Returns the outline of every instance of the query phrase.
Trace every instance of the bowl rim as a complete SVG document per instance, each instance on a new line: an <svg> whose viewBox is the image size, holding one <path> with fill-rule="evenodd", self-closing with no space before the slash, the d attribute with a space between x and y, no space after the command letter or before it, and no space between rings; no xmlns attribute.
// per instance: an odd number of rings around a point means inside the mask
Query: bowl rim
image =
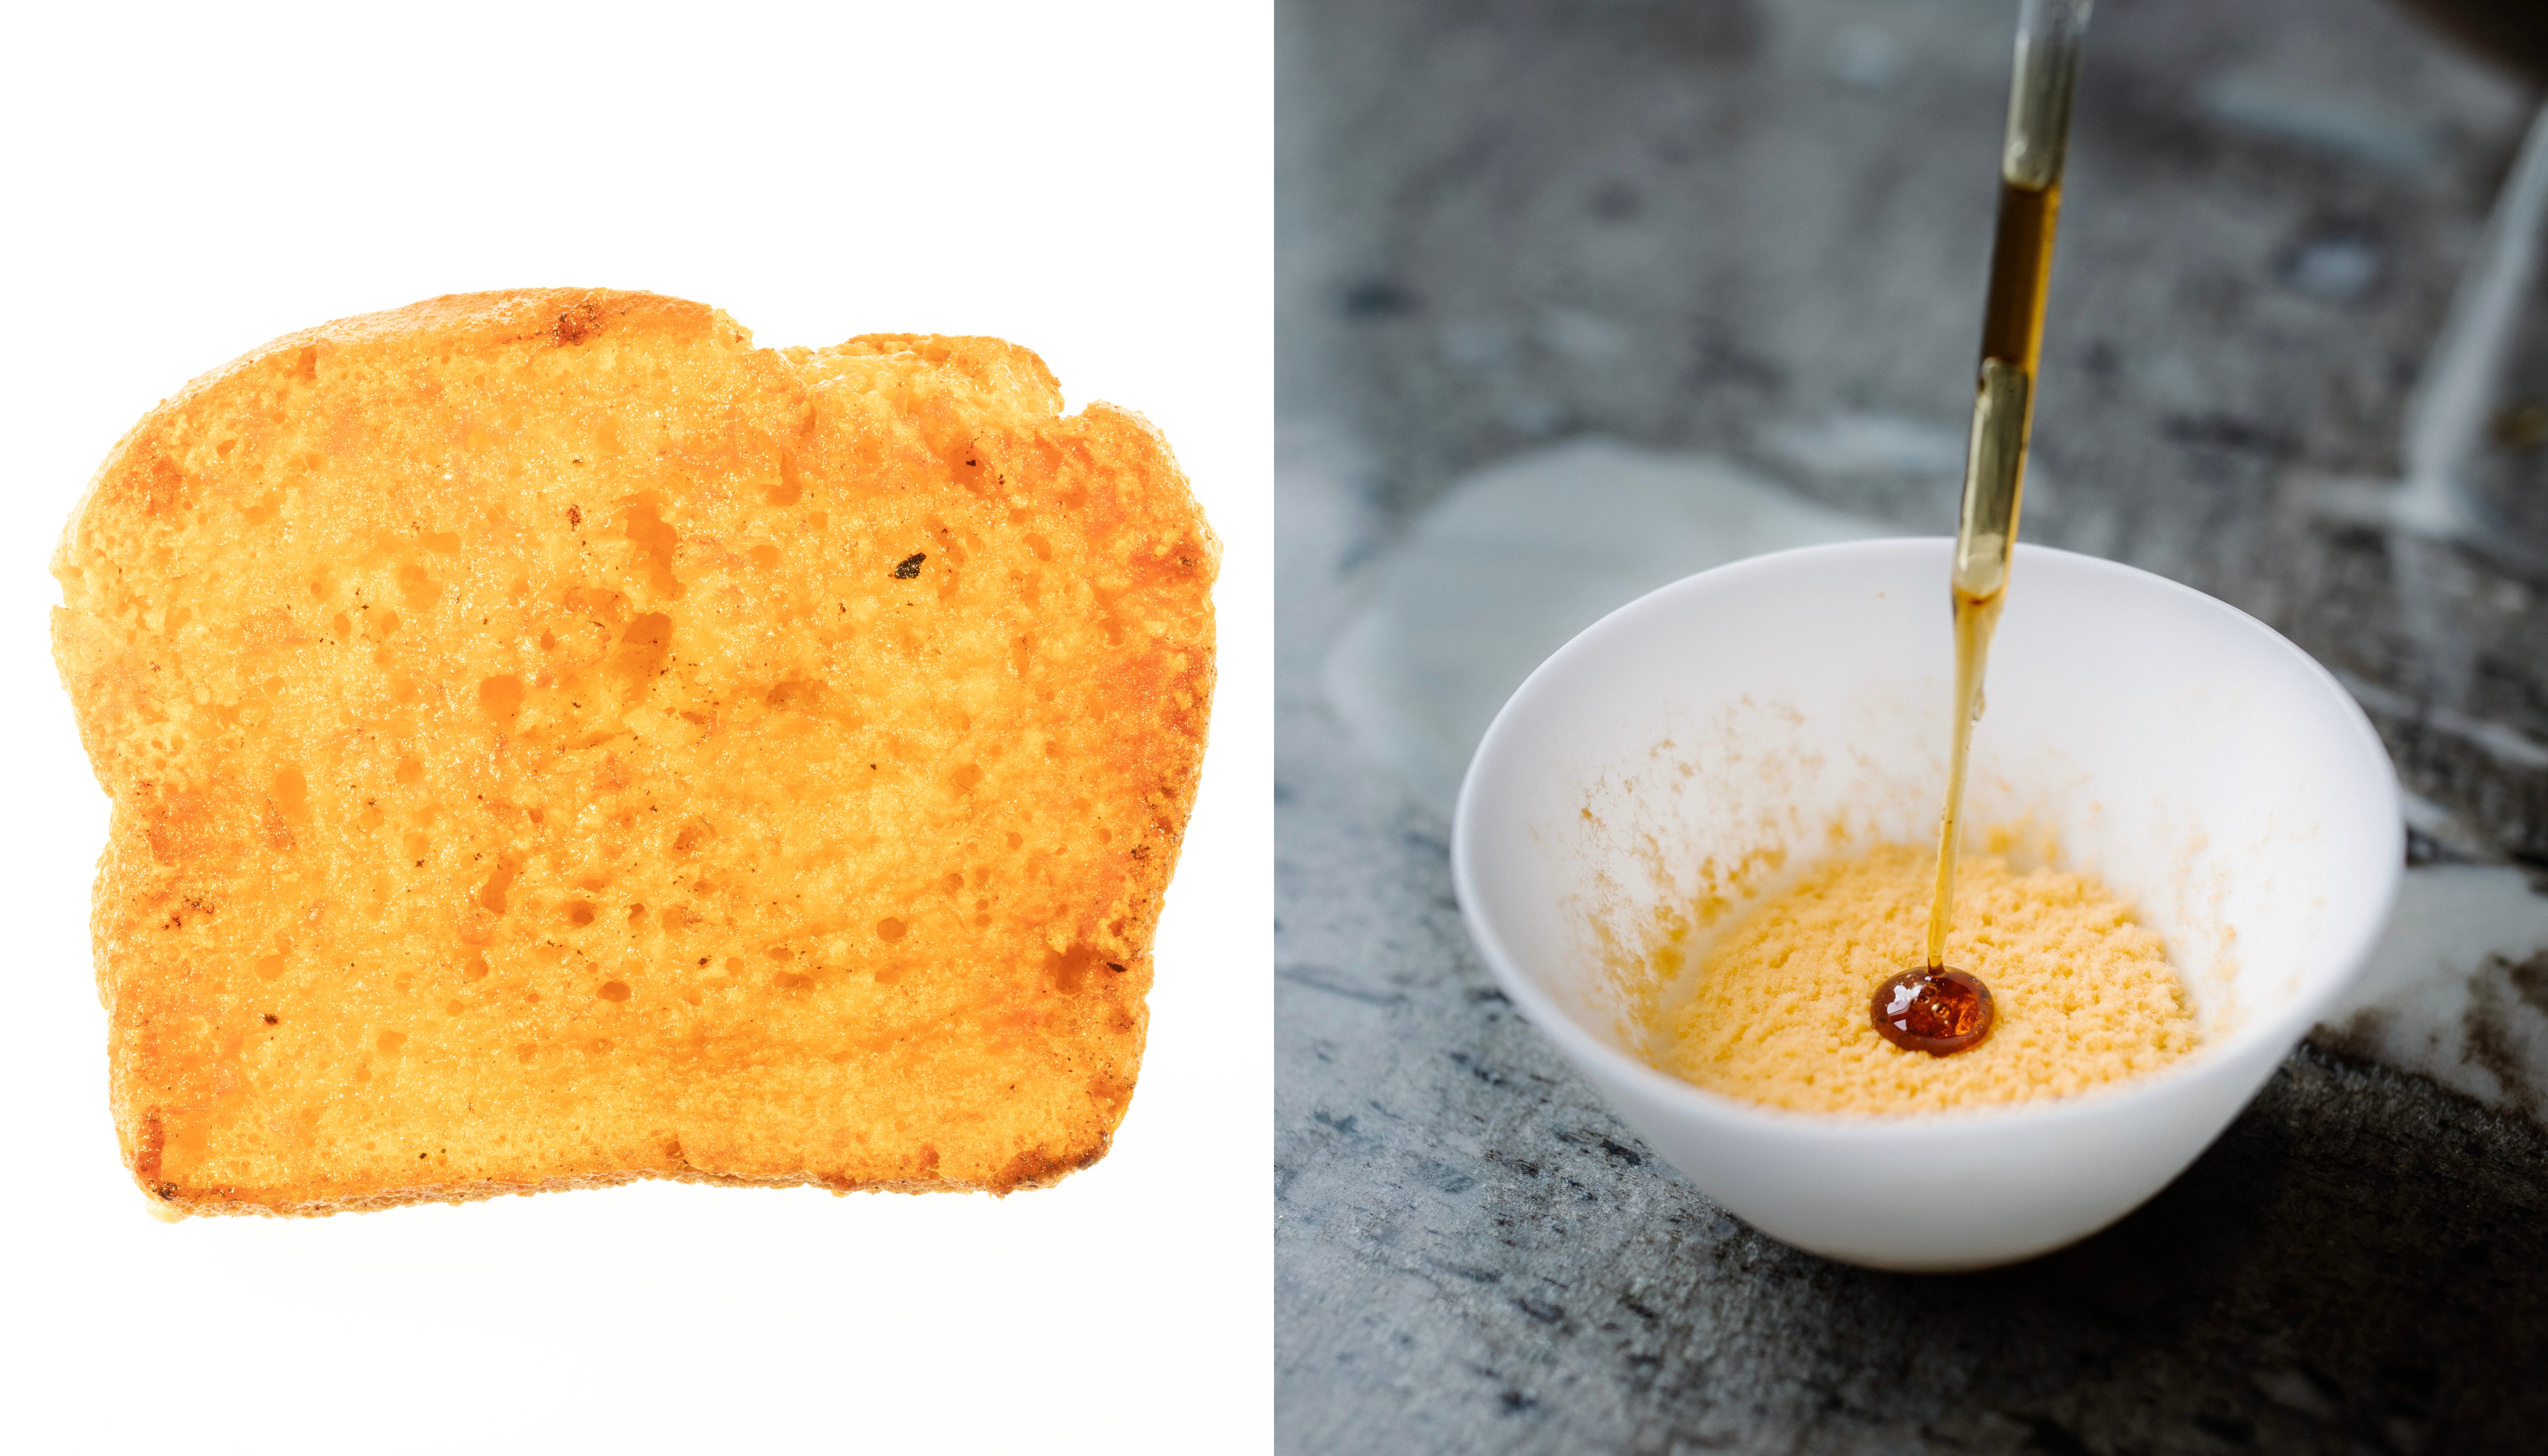
<svg viewBox="0 0 2548 1456"><path fill-rule="evenodd" d="M2097 1115L2129 1116L2142 1104L2167 1100L2180 1087L2234 1065L2240 1052L2271 1044L2277 1063L2343 991L2387 926L2404 871L2406 829L2395 767L2363 709L2327 669L2265 622L2228 602L2138 567L2058 549L2019 542L2013 576L2024 577L2028 563L2132 582L2136 588L2193 599L2298 661L2380 770L2374 787L2399 829L2394 853L2384 857L2370 909L2330 954L2349 969L2272 1016L2250 1021L2168 1067L2076 1094L1917 1114L1807 1112L1753 1103L1699 1087L1606 1044L1521 972L1477 893L1472 849L1480 768L1515 719L1515 707L1562 662L1627 618L1670 609L1671 599L1729 577L1775 570L1802 557L1951 552L1951 537L1897 536L1818 544L1757 555L1684 577L1622 604L1576 634L1532 671L1502 706L1469 761L1454 808L1450 855L1454 893L1473 942L1504 994L1570 1060L1601 1081L1626 1084L1676 1116L1753 1134L1846 1144L1980 1129L2011 1132Z"/></svg>

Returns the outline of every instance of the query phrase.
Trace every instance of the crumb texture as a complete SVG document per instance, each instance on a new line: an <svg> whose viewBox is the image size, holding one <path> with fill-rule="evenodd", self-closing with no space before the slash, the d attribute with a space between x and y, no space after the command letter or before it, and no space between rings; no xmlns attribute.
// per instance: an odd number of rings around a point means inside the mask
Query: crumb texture
<svg viewBox="0 0 2548 1456"><path fill-rule="evenodd" d="M1712 1092L1798 1111L1874 1114L1923 1112L2066 1095L2161 1068L2195 1048L2198 1032L2161 941L2094 877L2048 868L2016 871L2001 857L1966 855L1960 863L1947 961L1983 979L1997 1006L1994 1030L1977 1047L1942 1057L1893 1046L1870 1024L1869 999L1878 984L1924 957L1935 852L1890 846L1821 864L1730 925L1699 957L1684 998L1665 1014L1657 1041L1663 1067Z"/></svg>
<svg viewBox="0 0 2548 1456"><path fill-rule="evenodd" d="M311 1213L660 1177L860 1190L1040 1187L1101 1156L1132 1096L1145 1034L1151 940L1197 783L1213 682L1215 542L1162 439L1138 415L1099 404L1069 417L1041 359L999 339L894 335L772 352L708 307L646 294L558 289L453 297L307 330L250 353L159 406L115 448L55 555L54 653L113 816L92 914L118 1129L136 1179L177 1211Z"/></svg>

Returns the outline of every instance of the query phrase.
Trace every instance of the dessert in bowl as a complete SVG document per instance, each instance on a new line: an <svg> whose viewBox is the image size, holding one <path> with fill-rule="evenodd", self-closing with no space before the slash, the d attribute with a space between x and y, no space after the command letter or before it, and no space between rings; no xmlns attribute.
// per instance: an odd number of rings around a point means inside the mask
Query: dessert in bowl
<svg viewBox="0 0 2548 1456"><path fill-rule="evenodd" d="M1483 740L1462 786L1453 839L1454 883L1476 945L1504 989L1656 1150L1728 1210L1796 1247L1873 1267L1938 1271L2005 1263L2062 1246L2117 1220L2159 1190L2208 1145L2355 973L2385 920L2404 858L2397 786L2386 753L2351 697L2306 654L2237 609L2143 571L2053 550L2020 548L1975 740L1966 823L2012 827L2026 854L2109 886L2164 945L2199 1032L2194 1049L2160 1068L2089 1090L1963 1108L1891 1114L1800 1112L1707 1091L1662 1069L1671 978L1747 911L1832 859L1933 841L1946 762L1952 650L1946 612L1949 541L1851 542L1754 558L1681 581L1619 608L1554 654L1514 694Z"/></svg>

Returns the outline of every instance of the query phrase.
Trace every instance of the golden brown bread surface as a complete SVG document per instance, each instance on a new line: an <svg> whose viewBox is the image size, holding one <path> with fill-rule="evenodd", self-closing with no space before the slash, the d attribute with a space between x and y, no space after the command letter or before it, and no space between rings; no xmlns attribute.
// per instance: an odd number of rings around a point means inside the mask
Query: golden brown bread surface
<svg viewBox="0 0 2548 1456"><path fill-rule="evenodd" d="M117 1128L136 1179L176 1212L314 1213L650 1178L914 1191L1039 1187L1101 1157L1131 1096L1144 1040L1151 940L1197 783L1213 682L1215 542L1163 441L1140 417L1100 404L1064 418L1055 382L1033 353L989 338L866 336L829 350L761 350L721 312L657 295L559 289L448 297L292 334L205 377L143 418L103 465L56 552L55 656L113 816L92 912Z"/></svg>

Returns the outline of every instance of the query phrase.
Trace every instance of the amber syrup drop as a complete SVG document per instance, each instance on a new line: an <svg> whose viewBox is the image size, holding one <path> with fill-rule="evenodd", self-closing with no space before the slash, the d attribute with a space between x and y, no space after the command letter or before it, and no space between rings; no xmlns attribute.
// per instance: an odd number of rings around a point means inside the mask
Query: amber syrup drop
<svg viewBox="0 0 2548 1456"><path fill-rule="evenodd" d="M1995 1009L1991 993L1981 980L1961 970L1921 966L1902 971L1879 986L1871 999L1871 1015L1876 1031L1896 1046L1942 1057L1982 1043L1993 1028Z"/></svg>

